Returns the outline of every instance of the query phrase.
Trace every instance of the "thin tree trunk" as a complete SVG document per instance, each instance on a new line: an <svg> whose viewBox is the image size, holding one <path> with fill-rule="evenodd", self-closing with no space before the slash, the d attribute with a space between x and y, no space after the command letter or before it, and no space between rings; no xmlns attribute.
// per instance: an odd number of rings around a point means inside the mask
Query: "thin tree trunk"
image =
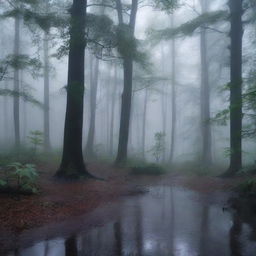
<svg viewBox="0 0 256 256"><path fill-rule="evenodd" d="M112 93L111 108L111 113L110 130L110 153L111 157L113 155L114 135L114 122L115 112L116 98L117 84L118 86L117 77L118 79L117 72L117 65L115 65L114 72L114 85Z"/></svg>
<svg viewBox="0 0 256 256"><path fill-rule="evenodd" d="M231 29L230 33L231 41L231 68L230 75L231 79L230 86L230 155L230 165L226 175L232 175L236 173L242 166L242 39L243 35L242 20L243 9L242 8L242 0L230 0L229 4L231 16Z"/></svg>
<svg viewBox="0 0 256 256"><path fill-rule="evenodd" d="M84 163L82 151L82 138L83 116L84 81L84 61L86 41L85 40L85 28L86 10L87 0L73 0L73 4L70 11L71 15L70 42L69 51L68 74L67 97L66 113L64 133L64 140L62 160L60 167L56 174L57 177L73 178L77 178L81 176L92 177L87 171Z"/></svg>
<svg viewBox="0 0 256 256"><path fill-rule="evenodd" d="M116 159L116 164L124 164L127 159L127 151L129 132L131 108L132 92L133 65L133 60L130 55L122 56L123 58L124 80L124 86L122 95L121 116L120 124L119 135L118 151ZM134 36L136 17L138 5L138 0L133 0L132 3L130 19L129 23L130 33L131 36ZM120 0L116 0L118 16L119 18L119 25L123 26L122 9L122 5Z"/></svg>
<svg viewBox="0 0 256 256"><path fill-rule="evenodd" d="M161 99L162 104L161 109L162 107L162 131L166 136L166 130L167 112L167 93L168 89L166 88L166 84L167 83L163 82L163 91L161 96L162 100ZM165 71L164 54L164 50L162 45L161 50L162 67L163 73ZM166 139L164 138L163 156L163 162L165 162L166 158Z"/></svg>
<svg viewBox="0 0 256 256"><path fill-rule="evenodd" d="M13 98L13 107L14 121L15 141L15 147L18 151L20 147L20 112L19 114L20 108L20 104L19 97L17 96ZM14 48L14 56L17 57L19 56L20 52L20 19L21 19L19 15L16 15L15 20L15 29ZM14 70L14 91L18 94L20 89L19 86L19 70L20 69L16 68Z"/></svg>
<svg viewBox="0 0 256 256"><path fill-rule="evenodd" d="M146 88L145 91L144 101L143 110L143 115L142 119L143 117L142 130L142 156L145 161L145 150L146 142L145 144L146 140L146 127L147 113L148 97L148 88Z"/></svg>
<svg viewBox="0 0 256 256"><path fill-rule="evenodd" d="M96 58L94 63L93 58L94 58L91 54L90 69L91 67L90 74L90 121L88 135L86 147L85 152L88 159L93 159L95 156L94 148L95 134L96 111L97 92L98 88L99 67L99 60Z"/></svg>
<svg viewBox="0 0 256 256"><path fill-rule="evenodd" d="M171 45L172 59L172 69L171 74L172 78L171 81L172 85L171 90L171 111L172 115L171 122L171 139L170 152L170 156L169 160L170 164L173 164L174 153L175 149L175 145L176 127L176 114L177 116L176 109L176 44L175 39L172 39ZM172 13L171 20L171 26L174 27L174 16Z"/></svg>
<svg viewBox="0 0 256 256"><path fill-rule="evenodd" d="M51 147L50 144L50 114L49 87L49 31L45 31L44 36L43 44L44 54L44 149L47 153L49 151Z"/></svg>
<svg viewBox="0 0 256 256"><path fill-rule="evenodd" d="M9 116L8 112L9 114L8 108L9 110L8 105L8 97L6 96L4 96L3 101L3 105L4 121L4 130L5 138L4 142L6 147L8 145L10 141L9 140L9 125L8 125L9 123L8 114ZM5 83L5 89L9 88L8 87L8 85L6 81Z"/></svg>
<svg viewBox="0 0 256 256"><path fill-rule="evenodd" d="M212 139L210 121L210 97L209 74L209 68L207 52L207 37L205 28L201 28L200 37L200 44L201 66L201 97L200 101L201 111L201 120L202 142L202 163L204 166L208 165L212 163L212 147L211 143ZM202 13L207 13L207 7L206 0L201 0Z"/></svg>

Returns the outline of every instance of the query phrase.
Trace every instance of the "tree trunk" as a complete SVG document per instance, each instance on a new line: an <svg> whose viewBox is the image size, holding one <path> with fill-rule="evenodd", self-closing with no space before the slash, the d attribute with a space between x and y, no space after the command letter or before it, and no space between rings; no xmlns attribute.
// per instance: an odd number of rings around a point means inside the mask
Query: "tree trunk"
<svg viewBox="0 0 256 256"><path fill-rule="evenodd" d="M116 164L123 164L126 162L127 158L127 151L129 132L130 115L131 111L132 89L132 83L133 63L132 59L128 58L127 58L123 60L124 72L124 89L122 95L121 113L120 122L119 136L118 151L116 160Z"/></svg>
<svg viewBox="0 0 256 256"><path fill-rule="evenodd" d="M93 57L91 54L90 69L90 117L90 121L88 135L86 147L85 151L87 159L91 159L95 158L94 146L95 134L95 130L96 110L97 92L98 86L99 66L99 61L96 57L95 62L95 66L94 64Z"/></svg>
<svg viewBox="0 0 256 256"><path fill-rule="evenodd" d="M124 82L124 86L122 96L121 113L119 135L118 151L115 163L118 164L122 164L126 163L127 157L127 151L129 132L130 117L131 111L132 89L133 67L133 59L128 55L123 56ZM129 25L131 36L134 36L136 17L138 5L138 0L133 0L132 3ZM123 25L122 10L121 0L116 0L117 5L117 9L119 21L119 25Z"/></svg>
<svg viewBox="0 0 256 256"><path fill-rule="evenodd" d="M19 97L17 96L13 98L13 106L14 122L15 142L15 147L18 151L20 147L20 112L19 114L20 108L20 104ZM20 21L21 19L19 15L16 15L15 20L15 29L14 48L14 56L17 57L19 56L20 52ZM19 91L19 70L20 69L16 68L14 70L14 90L18 95Z"/></svg>
<svg viewBox="0 0 256 256"><path fill-rule="evenodd" d="M167 100L168 94L168 89L166 85L166 82L163 82L163 91L161 95L161 99L162 119L162 130L163 134L166 134L167 112L167 106L168 98ZM165 62L163 45L162 44L161 50L161 54L162 70L164 74L165 72ZM166 160L166 139L164 138L163 156L163 162L167 161Z"/></svg>
<svg viewBox="0 0 256 256"><path fill-rule="evenodd" d="M85 26L86 10L87 0L73 0L73 4L70 11L71 15L70 42L69 50L68 73L67 95L66 116L65 120L63 152L61 164L59 169L56 174L57 177L74 178L79 178L80 176L89 177L93 177L87 171L84 163L82 151L82 137L83 115L84 80L84 59L86 42L85 39Z"/></svg>
<svg viewBox="0 0 256 256"><path fill-rule="evenodd" d="M142 156L145 161L145 146L146 142L145 144L146 138L146 125L147 113L148 97L148 88L146 88L145 91L144 103L143 110L143 115L142 119L143 117L142 130Z"/></svg>
<svg viewBox="0 0 256 256"><path fill-rule="evenodd" d="M200 104L201 120L202 142L202 146L201 151L202 149L201 157L202 157L201 161L204 166L208 165L212 163L212 148L211 141L212 141L210 121L210 99L209 76L209 68L207 52L207 37L205 28L201 28L200 35L200 44L201 66L201 87ZM201 0L202 13L207 13L207 7L206 0Z"/></svg>
<svg viewBox="0 0 256 256"><path fill-rule="evenodd" d="M117 77L118 79L117 72L117 65L115 65L114 72L114 87L112 93L111 108L111 112L110 129L110 153L111 157L113 154L114 148L113 150L114 140L114 122L115 112L116 98L117 84L118 86Z"/></svg>
<svg viewBox="0 0 256 256"><path fill-rule="evenodd" d="M171 90L171 106L172 104L171 111L172 115L171 124L171 137L170 154L169 163L173 165L173 161L175 146L176 126L176 46L175 39L172 39L171 45L172 59L172 68L171 75L172 77L171 81L172 85ZM174 27L174 18L172 14L171 19L171 26Z"/></svg>
<svg viewBox="0 0 256 256"><path fill-rule="evenodd" d="M231 16L231 29L230 33L231 41L231 67L230 76L231 80L230 85L230 165L228 170L225 175L232 175L241 169L242 165L242 39L243 35L242 20L243 9L242 8L242 0L230 0L229 4Z"/></svg>
<svg viewBox="0 0 256 256"><path fill-rule="evenodd" d="M44 54L44 148L45 152L48 152L50 149L51 148L50 143L50 110L49 91L49 31L45 31L44 36L43 44Z"/></svg>
<svg viewBox="0 0 256 256"><path fill-rule="evenodd" d="M6 148L8 144L9 146L10 141L9 134L10 127L9 129L9 121L8 116L9 116L8 112L9 114L8 100L8 96L4 96L3 99L3 107L4 123L4 133L5 137L4 142ZM5 83L5 89L9 88L8 87L8 83L6 81Z"/></svg>

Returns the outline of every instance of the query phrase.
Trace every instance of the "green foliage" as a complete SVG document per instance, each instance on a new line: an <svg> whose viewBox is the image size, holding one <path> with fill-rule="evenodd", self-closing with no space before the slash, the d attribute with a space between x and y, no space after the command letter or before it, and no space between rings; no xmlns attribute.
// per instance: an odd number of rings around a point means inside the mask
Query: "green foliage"
<svg viewBox="0 0 256 256"><path fill-rule="evenodd" d="M151 0L149 1L154 8L165 11L170 11L178 7L178 2L180 1L176 0Z"/></svg>
<svg viewBox="0 0 256 256"><path fill-rule="evenodd" d="M236 190L240 193L245 196L256 196L256 178L250 178L250 179L246 181L241 183L241 184L237 186Z"/></svg>
<svg viewBox="0 0 256 256"><path fill-rule="evenodd" d="M213 11L215 12L210 12L204 13L196 17L196 18L185 23L176 28L169 28L161 30L153 30L149 31L150 39L157 42L161 40L168 40L175 37L180 36L190 36L199 28L203 27L207 28L207 26L211 25L223 20L227 19L228 15L229 14L225 11Z"/></svg>
<svg viewBox="0 0 256 256"><path fill-rule="evenodd" d="M152 154L154 157L157 163L158 162L159 162L161 158L161 157L163 154L165 147L165 135L166 137L165 133L161 132L156 132L154 136L155 142L154 146L152 147L150 151L152 152Z"/></svg>
<svg viewBox="0 0 256 256"><path fill-rule="evenodd" d="M0 175L3 176L0 180L0 188L5 190L8 191L8 189L14 188L20 193L30 193L34 194L38 192L36 185L36 180L38 176L35 166L36 165L30 164L22 164L18 162L14 162L10 164L8 164L5 168L7 169L4 174Z"/></svg>
<svg viewBox="0 0 256 256"><path fill-rule="evenodd" d="M225 109L221 111L216 114L214 118L211 119L211 122L218 125L225 126L227 125L227 122L230 118L230 109Z"/></svg>
<svg viewBox="0 0 256 256"><path fill-rule="evenodd" d="M166 169L165 169L161 166L154 163L146 164L146 163L144 164L136 165L131 168L131 174L136 175L161 175L166 173Z"/></svg>
<svg viewBox="0 0 256 256"><path fill-rule="evenodd" d="M27 55L23 54L19 55L9 55L4 58L5 59L0 60L0 81L6 79L10 70L11 69L27 70L32 76L34 78L35 78L39 75L39 71L40 71L42 67L42 63L36 58L31 58Z"/></svg>
<svg viewBox="0 0 256 256"><path fill-rule="evenodd" d="M42 108L43 108L43 104L33 97L29 92L22 91L17 91L9 89L0 89L0 96L4 96L19 97L21 98L25 101L38 106Z"/></svg>
<svg viewBox="0 0 256 256"><path fill-rule="evenodd" d="M36 130L34 131L30 131L30 136L28 136L28 138L33 148L34 152L35 156L36 154L38 147L42 145L43 143L43 132L39 131L40 130Z"/></svg>
<svg viewBox="0 0 256 256"><path fill-rule="evenodd" d="M87 44L90 49L99 57L101 58L105 55L108 55L107 56L112 54L112 49L117 46L116 37L116 27L115 27L113 22L108 16L104 15L97 15L89 13L88 12L86 19L86 34Z"/></svg>

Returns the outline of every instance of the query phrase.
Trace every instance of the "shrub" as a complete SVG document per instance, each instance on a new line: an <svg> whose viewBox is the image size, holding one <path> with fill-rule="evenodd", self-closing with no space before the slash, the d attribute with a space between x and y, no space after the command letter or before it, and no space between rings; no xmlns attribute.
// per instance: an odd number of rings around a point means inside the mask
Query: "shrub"
<svg viewBox="0 0 256 256"><path fill-rule="evenodd" d="M250 179L246 181L241 183L236 189L239 193L245 196L256 196L256 178L250 178Z"/></svg>
<svg viewBox="0 0 256 256"><path fill-rule="evenodd" d="M152 163L150 164L148 164L140 165L132 167L131 173L135 175L161 175L166 173L166 171L162 166Z"/></svg>
<svg viewBox="0 0 256 256"><path fill-rule="evenodd" d="M22 164L18 162L15 162L8 165L7 166L4 170L1 176L3 177L0 180L0 188L1 190L6 192L10 191L14 191L19 193L34 194L38 192L36 185L36 179L38 176L37 172L35 168L35 165L31 164Z"/></svg>

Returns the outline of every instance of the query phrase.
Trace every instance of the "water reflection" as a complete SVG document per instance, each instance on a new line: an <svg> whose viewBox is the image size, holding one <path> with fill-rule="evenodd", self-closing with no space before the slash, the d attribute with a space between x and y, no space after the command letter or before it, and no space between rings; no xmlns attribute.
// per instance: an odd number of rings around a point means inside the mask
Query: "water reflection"
<svg viewBox="0 0 256 256"><path fill-rule="evenodd" d="M36 243L34 246L24 249L20 248L9 255L28 256L57 256L61 255L72 256L150 256L200 256L232 255L237 256L243 255L248 256L255 256L256 249L255 234L255 230L248 222L244 223L238 213L223 212L221 205L211 203L203 196L194 192L179 188L167 187L152 187L147 194L140 196L126 199L119 205L115 220L103 226L75 234L70 235L70 237Z"/></svg>

